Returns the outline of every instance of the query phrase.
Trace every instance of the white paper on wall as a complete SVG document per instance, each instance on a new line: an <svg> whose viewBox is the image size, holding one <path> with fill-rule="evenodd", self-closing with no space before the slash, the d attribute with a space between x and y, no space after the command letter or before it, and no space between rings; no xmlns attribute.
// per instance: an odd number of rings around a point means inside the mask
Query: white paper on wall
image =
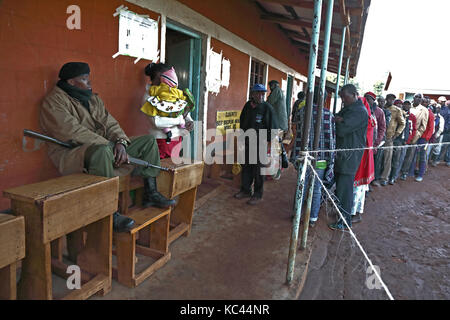
<svg viewBox="0 0 450 320"><path fill-rule="evenodd" d="M155 61L159 60L158 53L159 55L158 46L158 22L149 18L140 16L133 12L126 10L121 10L119 16L119 54L126 55L140 59L145 59Z"/></svg>
<svg viewBox="0 0 450 320"><path fill-rule="evenodd" d="M230 70L231 64L229 59L223 58L222 61L222 73L221 86L224 86L228 88L230 80Z"/></svg>
<svg viewBox="0 0 450 320"><path fill-rule="evenodd" d="M216 93L216 94L220 92L221 81L222 59L222 51L220 54L210 50L209 53L209 63L208 67L207 76L208 90L211 92Z"/></svg>

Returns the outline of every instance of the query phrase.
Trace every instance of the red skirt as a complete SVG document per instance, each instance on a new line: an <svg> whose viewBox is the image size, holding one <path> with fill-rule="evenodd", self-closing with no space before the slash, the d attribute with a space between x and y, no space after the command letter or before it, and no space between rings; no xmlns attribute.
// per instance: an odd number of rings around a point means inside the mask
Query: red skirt
<svg viewBox="0 0 450 320"><path fill-rule="evenodd" d="M181 136L176 138L175 138L168 144L165 139L156 139L158 146L160 157L160 159L170 158L173 150L175 146L181 143Z"/></svg>

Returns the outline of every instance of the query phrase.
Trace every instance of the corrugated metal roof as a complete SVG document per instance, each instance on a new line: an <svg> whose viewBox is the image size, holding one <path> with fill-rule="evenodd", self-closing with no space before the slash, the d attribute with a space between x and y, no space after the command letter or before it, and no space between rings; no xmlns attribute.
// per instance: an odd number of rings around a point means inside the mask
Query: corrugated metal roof
<svg viewBox="0 0 450 320"><path fill-rule="evenodd" d="M354 77L356 73L362 44L365 26L371 0L335 0L333 17L330 53L328 70L337 73L340 43L342 36L342 31L346 24L347 16L350 22L346 36L345 57L350 56L350 76ZM309 52L310 36L312 27L314 0L259 0L254 2L261 13L261 20L277 24L281 30L285 33L286 37L293 45L298 46L299 50L304 53ZM327 1L323 0L323 6L321 28L323 29L325 22L325 13ZM321 40L323 40L324 33L321 31ZM324 46L321 42L319 50ZM345 74L345 65L342 71Z"/></svg>

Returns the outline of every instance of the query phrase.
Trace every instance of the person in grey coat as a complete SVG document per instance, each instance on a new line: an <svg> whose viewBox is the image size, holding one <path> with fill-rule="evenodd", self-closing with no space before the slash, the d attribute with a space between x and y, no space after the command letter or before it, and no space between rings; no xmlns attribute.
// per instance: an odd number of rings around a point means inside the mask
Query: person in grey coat
<svg viewBox="0 0 450 320"><path fill-rule="evenodd" d="M336 149L349 149L362 148L366 147L366 136L368 121L368 113L362 101L358 97L358 93L356 87L351 84L344 85L339 93L345 107L335 116L336 130ZM352 151L337 152L335 161L336 195L340 204L340 209L348 225L351 227L351 212L353 205L353 186L355 175L359 167L363 154L364 150ZM343 230L347 229L343 221L339 218L337 222L328 226L334 230Z"/></svg>

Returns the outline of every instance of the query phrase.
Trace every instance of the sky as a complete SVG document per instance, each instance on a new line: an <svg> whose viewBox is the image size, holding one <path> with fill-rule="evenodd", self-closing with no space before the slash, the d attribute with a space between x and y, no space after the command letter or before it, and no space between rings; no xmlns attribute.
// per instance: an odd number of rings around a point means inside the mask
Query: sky
<svg viewBox="0 0 450 320"><path fill-rule="evenodd" d="M357 72L355 79L364 91L372 91L374 83L379 80L386 81L388 72L392 73L392 82L388 92L406 88L421 90L432 89L450 90L450 0L371 0Z"/></svg>

